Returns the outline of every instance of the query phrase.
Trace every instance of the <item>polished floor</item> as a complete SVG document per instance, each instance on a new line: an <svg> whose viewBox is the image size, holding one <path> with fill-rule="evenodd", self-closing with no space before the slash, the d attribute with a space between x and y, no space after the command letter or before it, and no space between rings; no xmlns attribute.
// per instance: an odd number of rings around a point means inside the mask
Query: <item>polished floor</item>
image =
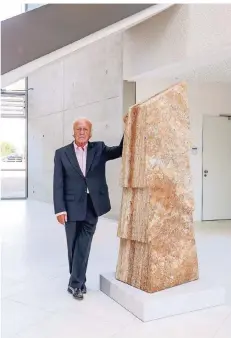
<svg viewBox="0 0 231 338"><path fill-rule="evenodd" d="M118 240L116 236L116 222L104 218L100 219L93 243L88 272L88 283L89 291L83 302L75 301L66 291L68 274L64 228L56 222L51 205L34 201L1 201L0 206L0 227L2 264L1 271L2 287L1 300L2 338L117 338L224 338L231 338L231 222L213 222L199 223L195 225L200 267L200 274L220 285L224 285L227 290L227 297L225 305L147 323L143 323L99 291L99 273L115 270L118 248Z"/></svg>

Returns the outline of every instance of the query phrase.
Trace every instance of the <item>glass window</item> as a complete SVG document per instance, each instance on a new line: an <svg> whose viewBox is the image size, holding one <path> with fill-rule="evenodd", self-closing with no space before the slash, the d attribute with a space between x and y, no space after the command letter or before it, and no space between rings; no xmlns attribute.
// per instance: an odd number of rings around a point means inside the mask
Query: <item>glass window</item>
<svg viewBox="0 0 231 338"><path fill-rule="evenodd" d="M20 80L19 81L14 83L10 85L5 88L6 91L22 91L26 89L26 79L24 78Z"/></svg>
<svg viewBox="0 0 231 338"><path fill-rule="evenodd" d="M30 4L26 4L26 11L29 11L40 7L44 5L45 5L45 3L41 4L32 3Z"/></svg>
<svg viewBox="0 0 231 338"><path fill-rule="evenodd" d="M25 109L26 107L25 96L24 94L15 96L13 92L9 92L9 91L6 93L2 92L1 99L1 115L4 116L10 115L11 116L15 115L15 116L19 115L20 116L25 116Z"/></svg>
<svg viewBox="0 0 231 338"><path fill-rule="evenodd" d="M27 141L26 132L27 132L26 125L26 118L7 118L5 117L1 119L1 128L0 133L1 137L0 141L1 149L1 197L4 198L27 198L27 171L26 150L27 146L26 139Z"/></svg>
<svg viewBox="0 0 231 338"><path fill-rule="evenodd" d="M26 79L23 79L1 90L1 115L7 117L8 115L12 116L14 115L25 116L26 108Z"/></svg>

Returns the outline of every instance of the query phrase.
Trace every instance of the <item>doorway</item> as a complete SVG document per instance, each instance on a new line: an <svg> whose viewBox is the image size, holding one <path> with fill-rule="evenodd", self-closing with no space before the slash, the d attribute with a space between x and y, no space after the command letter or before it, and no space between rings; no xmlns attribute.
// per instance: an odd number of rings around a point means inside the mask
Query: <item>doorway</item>
<svg viewBox="0 0 231 338"><path fill-rule="evenodd" d="M204 221L211 220L226 220L231 219L231 118L227 117L220 117L204 116L203 125L203 176L202 180L203 184L202 205L202 218Z"/></svg>

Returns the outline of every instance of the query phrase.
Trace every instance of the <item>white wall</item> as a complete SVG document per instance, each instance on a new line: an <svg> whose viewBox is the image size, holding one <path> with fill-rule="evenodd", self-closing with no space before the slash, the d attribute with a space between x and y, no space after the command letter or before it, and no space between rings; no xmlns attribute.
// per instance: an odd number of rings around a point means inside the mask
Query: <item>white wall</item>
<svg viewBox="0 0 231 338"><path fill-rule="evenodd" d="M189 33L188 46L187 50L190 57L193 54L203 53L207 51L211 51L217 49L221 49L225 46L230 45L231 41L231 4L213 3L215 4L194 4L190 5L189 15L188 30L189 28L188 35Z"/></svg>
<svg viewBox="0 0 231 338"><path fill-rule="evenodd" d="M186 54L187 38L186 34L187 30L188 6L174 6L150 19L128 30L124 34L124 51L123 55L124 71L124 79L129 80L135 76L177 62L184 58Z"/></svg>
<svg viewBox="0 0 231 338"><path fill-rule="evenodd" d="M160 72L169 72L169 66L179 67L178 71L185 67L202 65L220 57L229 49L229 56L231 53L231 4L186 4L184 5L176 5L146 21L126 31L124 37L124 79L129 80L136 79L141 75L151 71L157 74Z"/></svg>
<svg viewBox="0 0 231 338"><path fill-rule="evenodd" d="M122 67L122 38L120 34L101 40L40 69L29 76L29 87L33 87L33 91L29 91L29 151L28 155L29 163L29 197L48 202L52 202L53 165L54 153L57 148L72 142L72 122L81 115L93 120L93 140L102 140L108 145L116 145L120 142L123 131L123 90ZM119 186L120 160L115 160L107 164L107 177L110 191L112 210L108 216L117 217L119 212L121 199L121 190Z"/></svg>
<svg viewBox="0 0 231 338"><path fill-rule="evenodd" d="M188 92L190 113L191 131L193 146L198 147L198 153L195 155L191 154L191 169L193 180L193 184L195 203L194 221L198 221L201 220L202 210L202 139L203 115L212 115L214 116L222 114L230 114L231 110L231 84L213 83L199 83L191 81L188 81ZM163 81L152 78L138 80L136 88L137 102L141 101L155 94L173 84L174 80L165 80Z"/></svg>

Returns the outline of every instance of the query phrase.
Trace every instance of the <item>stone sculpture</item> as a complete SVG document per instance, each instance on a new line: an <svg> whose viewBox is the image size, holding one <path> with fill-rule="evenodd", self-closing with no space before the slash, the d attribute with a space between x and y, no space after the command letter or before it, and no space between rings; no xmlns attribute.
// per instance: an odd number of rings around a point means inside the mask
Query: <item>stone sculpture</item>
<svg viewBox="0 0 231 338"><path fill-rule="evenodd" d="M194 204L191 183L189 152L191 148L190 139L189 112L187 98L186 84L180 83L131 108L126 116L121 178L123 191L120 219L118 229L118 235L120 239L120 247L116 274L116 278L121 281L147 292L153 293L168 288L198 279L198 265L193 226L193 216Z"/></svg>

